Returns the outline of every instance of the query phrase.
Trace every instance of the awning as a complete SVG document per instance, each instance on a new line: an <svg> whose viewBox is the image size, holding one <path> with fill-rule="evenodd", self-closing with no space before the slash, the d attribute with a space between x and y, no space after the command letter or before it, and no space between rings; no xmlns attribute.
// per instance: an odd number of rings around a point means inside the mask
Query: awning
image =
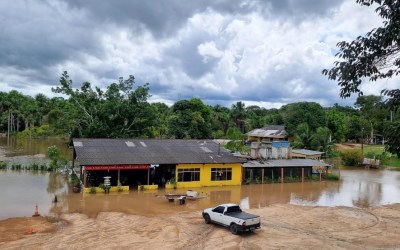
<svg viewBox="0 0 400 250"><path fill-rule="evenodd" d="M292 167L325 167L330 166L330 165L324 162L310 159L287 159L271 160L267 159L269 160L259 161L251 161L241 164L245 168L261 168Z"/></svg>
<svg viewBox="0 0 400 250"><path fill-rule="evenodd" d="M133 170L131 169L138 170L149 169L151 165L147 164L136 165L138 164L135 165L99 165L85 166L85 170Z"/></svg>

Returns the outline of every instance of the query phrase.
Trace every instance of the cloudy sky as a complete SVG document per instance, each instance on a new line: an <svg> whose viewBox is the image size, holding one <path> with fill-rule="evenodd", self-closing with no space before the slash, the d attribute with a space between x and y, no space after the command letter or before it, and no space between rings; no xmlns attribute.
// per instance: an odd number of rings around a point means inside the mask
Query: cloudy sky
<svg viewBox="0 0 400 250"><path fill-rule="evenodd" d="M352 106L356 97L344 100L339 97L339 89L336 83L328 80L320 71L333 65L337 41L351 40L382 24L382 20L376 14L373 7L361 7L353 0L204 0L153 0L149 1L115 0L56 1L52 0L1 0L0 8L0 92L15 90L33 96L41 92L50 97L56 96L50 89L59 85L59 78L64 70L68 72L76 89L85 81L89 81L92 85L105 88L120 77L135 76L137 85L150 83L151 102L159 101L170 105L180 99L200 98L207 104L214 105L218 104L229 107L238 101L267 108L278 108L287 103L306 101L318 102L323 106L330 106L335 103ZM379 95L382 88L393 88L400 85L400 80L391 79L374 84L366 84L363 89L365 94Z"/></svg>

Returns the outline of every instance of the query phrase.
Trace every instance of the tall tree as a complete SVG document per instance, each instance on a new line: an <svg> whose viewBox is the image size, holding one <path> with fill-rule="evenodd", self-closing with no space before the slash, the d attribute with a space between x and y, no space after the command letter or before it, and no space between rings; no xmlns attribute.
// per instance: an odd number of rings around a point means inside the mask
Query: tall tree
<svg viewBox="0 0 400 250"><path fill-rule="evenodd" d="M381 105L382 100L382 96L367 95L369 96L359 96L355 103L355 107L359 109L362 117L369 122L368 131L366 131L370 142L375 138L375 134L381 134L384 132L384 128L386 124L386 121L389 117L389 112L385 106L387 105Z"/></svg>
<svg viewBox="0 0 400 250"><path fill-rule="evenodd" d="M242 102L240 101L235 104L232 105L231 114L233 119L237 126L237 128L242 132L240 133L245 133L245 121L247 117L246 111L245 108L245 104Z"/></svg>
<svg viewBox="0 0 400 250"><path fill-rule="evenodd" d="M349 97L354 93L363 94L360 88L364 78L368 79L373 82L379 79L385 79L400 74L400 0L357 0L358 3L364 6L370 6L374 4L378 4L376 11L383 20L383 26L372 30L364 36L360 36L350 42L343 41L338 43L339 51L336 56L342 60L334 62L334 67L330 69L325 69L321 72L329 77L329 79L337 81L339 86L341 87L340 96L344 98ZM381 92L389 97L386 102L391 105L394 110L400 107L400 89L396 89L390 90L386 89ZM393 134L397 135L400 134L400 130L396 130L398 126L391 126L395 131L386 135L389 150L393 153L396 153L400 158L400 151L394 149L399 148L397 137L392 137Z"/></svg>
<svg viewBox="0 0 400 250"><path fill-rule="evenodd" d="M210 123L211 119L211 113L209 107L205 105L199 98L194 98L190 100L182 100L175 103L172 107L172 114L169 119L169 134L174 137L178 139L189 138L203 139L210 138L211 134L211 127Z"/></svg>
<svg viewBox="0 0 400 250"><path fill-rule="evenodd" d="M345 139L346 129L345 115L337 110L338 109L334 108L326 111L326 117L327 127L332 133L332 139L336 142L341 142Z"/></svg>
<svg viewBox="0 0 400 250"><path fill-rule="evenodd" d="M309 126L307 123L301 123L296 127L295 136L295 140L294 147L297 148L312 149L312 145L314 138L313 133L310 131Z"/></svg>
<svg viewBox="0 0 400 250"><path fill-rule="evenodd" d="M220 106L221 105L217 105L212 108L213 120L214 125L215 123L215 128L214 130L220 131L222 132L222 136L226 136L231 122L230 117L230 111L228 108Z"/></svg>
<svg viewBox="0 0 400 250"><path fill-rule="evenodd" d="M321 105L317 103L313 102L300 102L296 103L292 103L286 105L281 108L281 112L287 132L292 135L295 135L296 129L299 124L306 123L310 131L311 132L315 132L318 127L324 127L326 122L325 116L325 112Z"/></svg>
<svg viewBox="0 0 400 250"><path fill-rule="evenodd" d="M123 137L146 137L150 135L149 129L153 121L153 119L150 105L147 101L149 94L149 85L139 86L133 91L134 77L132 76L125 80L121 77L118 83L112 83L105 92L97 87L94 90L89 82L84 82L79 90L72 87L72 83L67 72L64 72L60 79L61 87L57 87L53 89L54 92L64 94L68 96L69 100L76 110L73 118L75 126L71 136L86 137L101 137L105 138L110 137L114 138Z"/></svg>

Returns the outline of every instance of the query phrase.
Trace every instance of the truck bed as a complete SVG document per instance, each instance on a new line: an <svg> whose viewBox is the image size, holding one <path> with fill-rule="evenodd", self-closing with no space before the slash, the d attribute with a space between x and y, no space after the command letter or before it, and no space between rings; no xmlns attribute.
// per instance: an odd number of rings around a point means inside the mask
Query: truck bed
<svg viewBox="0 0 400 250"><path fill-rule="evenodd" d="M255 215L244 212L229 212L231 213L227 213L224 215L244 220L251 219L259 217L258 215Z"/></svg>

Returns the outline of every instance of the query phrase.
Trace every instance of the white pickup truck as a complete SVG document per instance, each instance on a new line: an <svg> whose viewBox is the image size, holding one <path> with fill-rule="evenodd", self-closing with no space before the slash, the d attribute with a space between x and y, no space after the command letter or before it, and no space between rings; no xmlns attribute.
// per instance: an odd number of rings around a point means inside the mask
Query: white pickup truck
<svg viewBox="0 0 400 250"><path fill-rule="evenodd" d="M260 216L251 214L243 212L242 211L238 204L228 204L222 204L216 207L212 208L208 208L203 211L202 214L206 224L208 224L212 222L218 224L225 226L230 228L230 231L234 234L245 231L253 231L256 229L260 228Z"/></svg>

